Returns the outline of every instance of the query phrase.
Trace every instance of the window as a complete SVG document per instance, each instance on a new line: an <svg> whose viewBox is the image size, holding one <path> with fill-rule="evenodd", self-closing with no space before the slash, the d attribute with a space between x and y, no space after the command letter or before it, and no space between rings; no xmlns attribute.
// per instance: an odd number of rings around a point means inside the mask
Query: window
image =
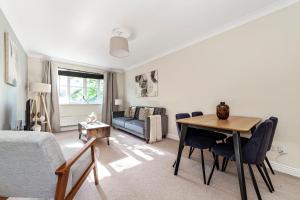
<svg viewBox="0 0 300 200"><path fill-rule="evenodd" d="M98 74L85 72L73 71L68 70L60 69L58 74L59 74L58 78L59 100L59 104L102 104L103 96L103 92L104 82L102 74Z"/></svg>

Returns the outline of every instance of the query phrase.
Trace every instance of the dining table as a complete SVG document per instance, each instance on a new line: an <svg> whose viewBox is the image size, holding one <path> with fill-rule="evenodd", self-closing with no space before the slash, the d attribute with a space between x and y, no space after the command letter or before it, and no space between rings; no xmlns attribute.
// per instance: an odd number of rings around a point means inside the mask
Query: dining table
<svg viewBox="0 0 300 200"><path fill-rule="evenodd" d="M228 134L232 134L233 138L233 142L235 158L240 190L241 198L243 200L247 200L247 193L245 181L244 171L243 164L242 151L240 137L241 134L245 135L247 134L251 134L251 132L262 119L257 117L235 116L229 116L229 118L225 120L221 120L214 114L209 114L195 117L180 119L175 122L181 124L180 140L179 143L177 158L174 173L177 176L180 163L180 161L183 149L188 127L190 127L218 132L226 133Z"/></svg>

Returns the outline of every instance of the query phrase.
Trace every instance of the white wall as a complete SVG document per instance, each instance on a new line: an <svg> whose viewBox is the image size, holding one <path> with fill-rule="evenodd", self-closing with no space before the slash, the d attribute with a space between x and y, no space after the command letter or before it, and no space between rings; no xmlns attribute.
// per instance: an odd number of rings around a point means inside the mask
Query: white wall
<svg viewBox="0 0 300 200"><path fill-rule="evenodd" d="M216 36L174 53L160 58L142 66L125 72L125 89L127 105L138 105L161 106L166 107L169 117L169 136L177 138L177 134L174 117L176 113L200 110L206 113L215 113L215 107L220 101L224 101L231 106L231 115L255 116L265 118L273 115L279 117L279 123L274 143L286 145L288 149L288 154L281 156L274 152L269 153L272 161L300 169L299 153L300 149L299 119L300 109L300 28L300 3L292 6ZM134 76L157 69L159 82L158 97L135 98L135 91Z"/></svg>
<svg viewBox="0 0 300 200"><path fill-rule="evenodd" d="M60 120L61 126L65 126L69 124L76 124L80 121L84 121L91 112L96 112L98 119L101 119L102 111L102 105L60 105ZM42 82L42 76L43 58L29 57L28 60L28 83L37 82ZM80 70L93 72L98 73L103 73L106 72L100 69L70 64L58 62L54 62L55 65L62 66L65 68L75 69ZM124 73L117 73L117 77L118 89L119 98L124 98ZM76 128L76 126L73 126L72 129ZM29 93L31 97L33 95ZM65 130L67 129L62 129Z"/></svg>
<svg viewBox="0 0 300 200"><path fill-rule="evenodd" d="M19 42L14 32L10 26L3 13L0 8L0 78L0 129L6 129L15 128L16 120L23 120L23 124L25 121L25 108L27 96L27 56L22 46ZM9 85L5 83L5 61L4 38L4 32L9 32L11 38L17 46L18 49L17 54L17 63L16 67L17 73L17 86L15 87Z"/></svg>

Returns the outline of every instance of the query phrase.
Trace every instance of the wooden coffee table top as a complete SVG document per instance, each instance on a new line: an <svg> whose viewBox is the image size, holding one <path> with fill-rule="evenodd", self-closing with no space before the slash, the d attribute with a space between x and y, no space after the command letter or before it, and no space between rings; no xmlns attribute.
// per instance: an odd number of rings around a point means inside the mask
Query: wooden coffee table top
<svg viewBox="0 0 300 200"><path fill-rule="evenodd" d="M91 123L83 122L78 123L84 128L87 130L97 129L102 128L106 128L111 126L109 125L99 121Z"/></svg>

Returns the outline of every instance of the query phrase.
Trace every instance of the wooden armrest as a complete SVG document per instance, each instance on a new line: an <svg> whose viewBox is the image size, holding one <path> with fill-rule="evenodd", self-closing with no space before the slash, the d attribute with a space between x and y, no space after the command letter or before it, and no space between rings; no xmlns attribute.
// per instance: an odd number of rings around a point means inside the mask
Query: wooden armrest
<svg viewBox="0 0 300 200"><path fill-rule="evenodd" d="M60 175L63 174L68 171L75 162L90 148L94 143L96 139L97 138L91 138L80 150L80 151L75 154L72 158L68 160L57 169L55 173L56 175Z"/></svg>

